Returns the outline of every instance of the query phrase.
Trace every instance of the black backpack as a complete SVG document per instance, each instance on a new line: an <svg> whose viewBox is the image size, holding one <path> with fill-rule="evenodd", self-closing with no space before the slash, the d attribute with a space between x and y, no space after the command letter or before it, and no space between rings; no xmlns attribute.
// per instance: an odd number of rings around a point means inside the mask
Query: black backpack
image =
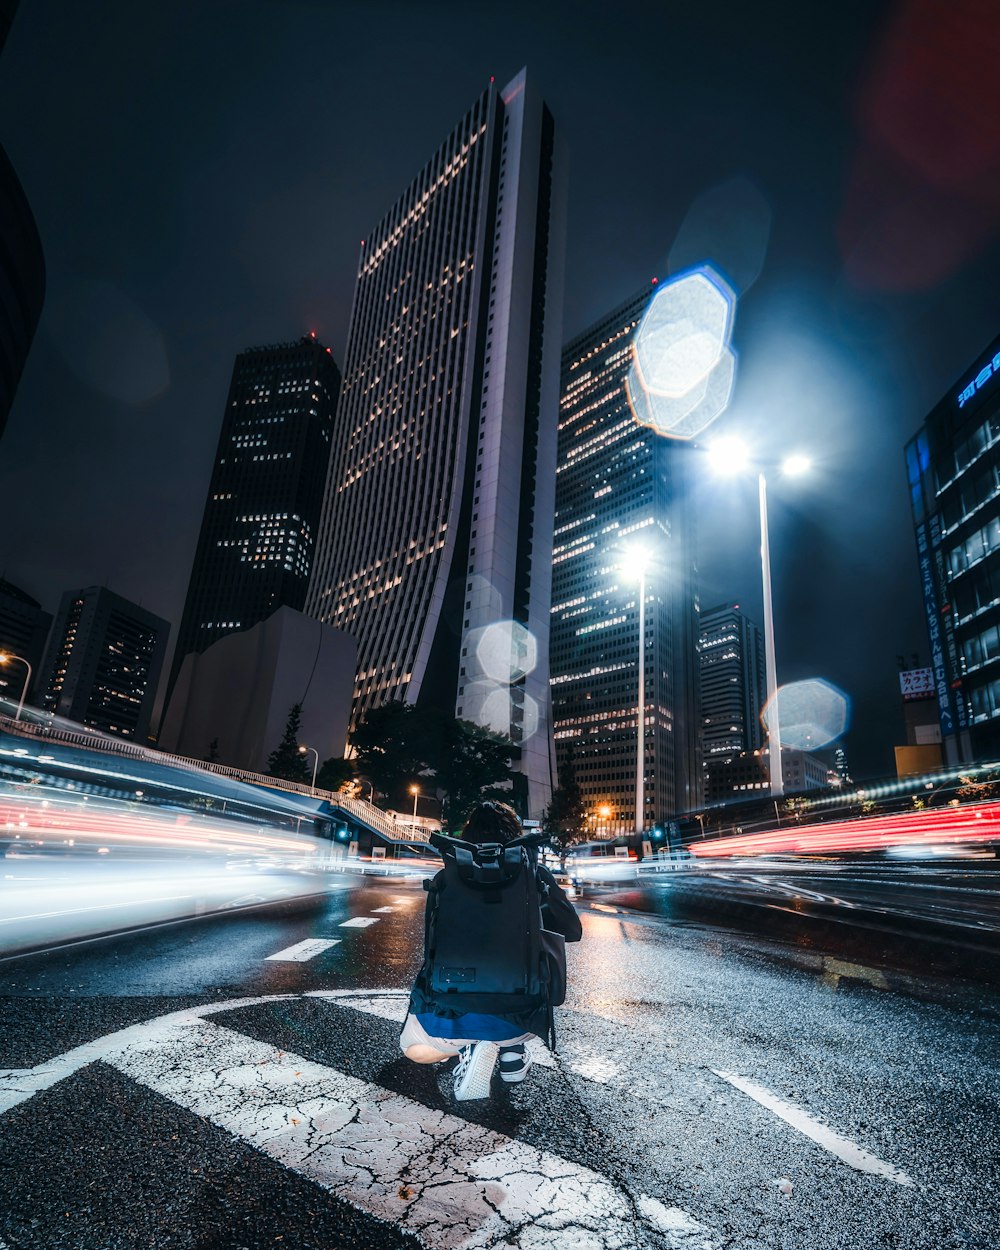
<svg viewBox="0 0 1000 1250"><path fill-rule="evenodd" d="M566 981L565 938L543 927L542 908L546 891L536 875L537 848L544 835L532 834L508 843L478 845L442 835L432 835L430 841L443 857L444 872L424 886L429 892L425 936L425 961L418 980L425 1010L446 1014L483 1013L514 1019L521 1026L511 1032L534 1032L555 1047L553 1008L564 1002Z"/></svg>

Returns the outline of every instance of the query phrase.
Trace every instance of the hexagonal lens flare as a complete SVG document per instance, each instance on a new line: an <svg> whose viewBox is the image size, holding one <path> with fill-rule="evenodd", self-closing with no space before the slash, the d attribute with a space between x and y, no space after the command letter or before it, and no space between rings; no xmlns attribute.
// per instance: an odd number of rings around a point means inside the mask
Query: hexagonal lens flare
<svg viewBox="0 0 1000 1250"><path fill-rule="evenodd" d="M491 624L485 628L476 643L476 654L483 673L492 681L504 684L513 684L535 669L538 659L538 647L534 637L520 622L506 620Z"/></svg>
<svg viewBox="0 0 1000 1250"><path fill-rule="evenodd" d="M773 724L773 707L777 704L779 737L782 746L807 751L819 749L831 743L845 732L849 717L849 700L843 692L825 680L815 678L790 683L779 688L774 697L764 708L762 719L770 734Z"/></svg>
<svg viewBox="0 0 1000 1250"><path fill-rule="evenodd" d="M663 435L681 439L692 439L704 431L728 406L735 375L735 356L730 345L737 298L722 278L707 265L680 276L661 286L653 296L633 339L631 364L626 380L626 394L635 419Z"/></svg>

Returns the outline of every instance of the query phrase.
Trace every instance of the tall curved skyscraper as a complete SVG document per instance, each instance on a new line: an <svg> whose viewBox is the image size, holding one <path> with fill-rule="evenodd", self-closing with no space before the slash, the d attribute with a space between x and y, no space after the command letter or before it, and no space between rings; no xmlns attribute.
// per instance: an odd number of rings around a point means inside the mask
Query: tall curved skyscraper
<svg viewBox="0 0 1000 1250"><path fill-rule="evenodd" d="M559 386L565 206L565 163L552 116L524 70L500 91L491 83L362 245L318 549L305 610L358 638L359 656L352 724L371 708L394 699L440 706L463 718L510 734L520 751L518 802L526 814L539 815L550 797L552 753L547 654Z"/></svg>

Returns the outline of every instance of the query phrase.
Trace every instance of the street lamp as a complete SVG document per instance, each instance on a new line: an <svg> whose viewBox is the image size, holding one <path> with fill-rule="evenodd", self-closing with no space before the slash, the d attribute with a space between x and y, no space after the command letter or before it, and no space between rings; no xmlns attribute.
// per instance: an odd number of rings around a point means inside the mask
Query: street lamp
<svg viewBox="0 0 1000 1250"><path fill-rule="evenodd" d="M318 765L318 751L314 748L302 745L297 748L300 754L312 753L314 757L314 762L312 776L312 783L311 788L313 796L315 796Z"/></svg>
<svg viewBox="0 0 1000 1250"><path fill-rule="evenodd" d="M607 824L612 813L611 807L606 804L602 804L596 810L598 821L596 833L600 834L600 820L605 820L605 835L608 831Z"/></svg>
<svg viewBox="0 0 1000 1250"><path fill-rule="evenodd" d="M409 793L413 794L413 827L417 828L417 805L420 794L419 788L415 785L411 785L409 788Z"/></svg>
<svg viewBox="0 0 1000 1250"><path fill-rule="evenodd" d="M650 560L649 551L636 545L627 551L621 565L623 573L631 580L638 579L638 681L637 704L637 733L635 779L635 831L641 837L644 827L644 740L645 736L644 625L644 609L646 589L646 573Z"/></svg>
<svg viewBox="0 0 1000 1250"><path fill-rule="evenodd" d="M772 797L780 797L783 793L780 727L777 695L777 682L767 510L767 486L764 472L758 468L758 493L764 624L767 720L770 790ZM718 440L707 448L717 472L726 475L735 475L746 469L750 463L749 451L740 439L730 437ZM787 457L779 467L785 476L801 476L811 468L811 461L804 455L796 453Z"/></svg>
<svg viewBox="0 0 1000 1250"><path fill-rule="evenodd" d="M15 660L25 665L26 673L14 719L16 723L20 719L29 685L31 680L32 668L29 662L22 657L9 653L0 653L0 664L6 664L11 661Z"/></svg>

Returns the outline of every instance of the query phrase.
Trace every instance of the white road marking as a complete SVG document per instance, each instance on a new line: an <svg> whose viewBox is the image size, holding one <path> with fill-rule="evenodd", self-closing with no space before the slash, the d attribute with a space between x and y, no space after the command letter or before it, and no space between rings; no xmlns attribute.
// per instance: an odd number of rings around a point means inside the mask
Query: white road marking
<svg viewBox="0 0 1000 1250"><path fill-rule="evenodd" d="M414 897L399 897L392 899L393 903L398 904L406 904L414 902Z"/></svg>
<svg viewBox="0 0 1000 1250"><path fill-rule="evenodd" d="M384 906L374 909L373 910L373 914L382 913L391 913L396 910L394 906Z"/></svg>
<svg viewBox="0 0 1000 1250"><path fill-rule="evenodd" d="M875 1156L800 1108L779 1098L763 1087L736 1074L711 1069L715 1074L750 1096L808 1137L854 1168L890 1179L903 1186L913 1186L914 1182L901 1170ZM563 1068L586 1080L634 1092L634 1082L607 1054L588 1052L572 1043L562 1045L561 1064ZM339 991L310 991L307 996L328 999L340 1005L402 1023L407 1012L408 996L402 992L392 992L371 996L352 995L348 997ZM545 1067L556 1068L556 1060L540 1040L535 1039L527 1043L535 1061ZM662 1100L645 1090L642 1097L658 1103Z"/></svg>
<svg viewBox="0 0 1000 1250"><path fill-rule="evenodd" d="M314 938L302 941L288 948L266 957L268 961L282 961L303 962L311 959L333 946L340 943L340 939L326 939Z"/></svg>
<svg viewBox="0 0 1000 1250"><path fill-rule="evenodd" d="M212 1004L163 1016L80 1047L37 1069L0 1073L0 1096L6 1088L8 1107L97 1059L226 1130L282 1164L378 1218L390 1220L434 1250L480 1250L514 1243L533 1250L618 1250L625 1246L648 1245L656 1235L673 1250L716 1250L718 1243L708 1229L682 1210L643 1194L622 1192L605 1177L565 1159L210 1022L206 1015L298 996L274 995Z"/></svg>
<svg viewBox="0 0 1000 1250"><path fill-rule="evenodd" d="M378 917L370 916L372 917L356 917L341 923L340 927L348 927L363 928L374 924L378 922Z"/></svg>
<svg viewBox="0 0 1000 1250"><path fill-rule="evenodd" d="M857 1170L885 1177L902 1186L911 1187L915 1184L906 1173L875 1156L798 1106L780 1098L764 1087L735 1073L713 1070L716 1075L746 1094L803 1134Z"/></svg>

